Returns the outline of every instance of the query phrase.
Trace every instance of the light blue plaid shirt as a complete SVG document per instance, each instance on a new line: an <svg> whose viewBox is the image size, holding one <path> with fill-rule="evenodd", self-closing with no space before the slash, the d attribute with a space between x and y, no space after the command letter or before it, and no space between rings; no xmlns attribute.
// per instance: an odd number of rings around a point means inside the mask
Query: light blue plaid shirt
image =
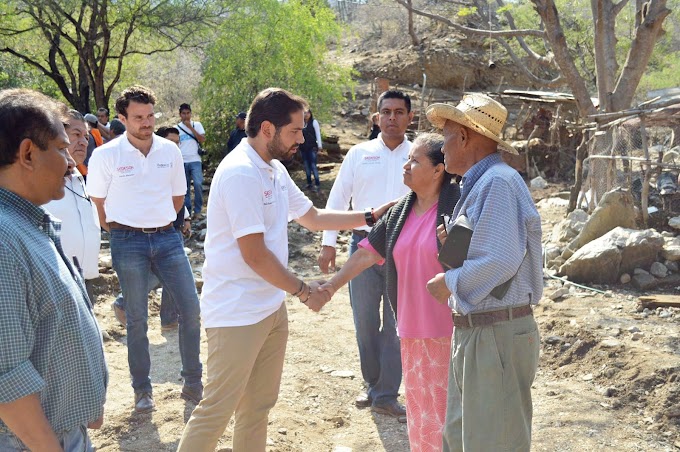
<svg viewBox="0 0 680 452"><path fill-rule="evenodd" d="M446 271L446 285L452 293L448 305L460 314L500 309L504 307L538 303L543 292L541 237L541 220L525 183L516 171L503 162L499 153L495 153L478 162L466 172L462 180L461 197L454 210L452 221L462 214L466 215L474 231L466 259L461 267ZM489 294L493 289L517 274L502 301Z"/></svg>
<svg viewBox="0 0 680 452"><path fill-rule="evenodd" d="M46 210L0 187L0 403L8 403L32 394L38 394L47 420L58 435L96 420L102 415L108 378L100 332L94 314L90 308L82 278L63 254L59 238L60 223L52 220ZM0 420L0 435L9 433L7 426Z"/></svg>

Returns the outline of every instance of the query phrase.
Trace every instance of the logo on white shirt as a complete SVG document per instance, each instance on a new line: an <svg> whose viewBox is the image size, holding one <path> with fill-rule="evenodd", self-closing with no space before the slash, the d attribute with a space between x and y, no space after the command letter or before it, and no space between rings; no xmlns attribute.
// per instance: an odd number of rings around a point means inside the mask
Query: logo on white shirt
<svg viewBox="0 0 680 452"><path fill-rule="evenodd" d="M363 164L379 164L380 162L381 157L379 156L368 155L363 157Z"/></svg>
<svg viewBox="0 0 680 452"><path fill-rule="evenodd" d="M169 163L157 163L157 168L171 168L173 167L173 163L171 162Z"/></svg>
<svg viewBox="0 0 680 452"><path fill-rule="evenodd" d="M273 190L266 190L263 192L264 200L264 205L269 205L273 204Z"/></svg>
<svg viewBox="0 0 680 452"><path fill-rule="evenodd" d="M118 173L119 177L127 177L134 176L135 172L135 169L133 165L123 165L125 166L120 166L116 168L116 172Z"/></svg>

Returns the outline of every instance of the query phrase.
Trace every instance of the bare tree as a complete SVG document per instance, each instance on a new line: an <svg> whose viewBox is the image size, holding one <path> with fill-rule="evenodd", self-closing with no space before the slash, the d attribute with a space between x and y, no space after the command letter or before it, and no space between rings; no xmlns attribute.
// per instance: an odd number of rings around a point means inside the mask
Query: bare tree
<svg viewBox="0 0 680 452"><path fill-rule="evenodd" d="M210 0L9 0L0 11L0 51L13 56L36 69L55 83L68 103L80 111L90 111L90 100L93 95L96 106L107 106L115 86L119 81L126 59L132 55L147 55L172 51L180 47L201 45L206 31L215 26L223 10L218 2Z"/></svg>

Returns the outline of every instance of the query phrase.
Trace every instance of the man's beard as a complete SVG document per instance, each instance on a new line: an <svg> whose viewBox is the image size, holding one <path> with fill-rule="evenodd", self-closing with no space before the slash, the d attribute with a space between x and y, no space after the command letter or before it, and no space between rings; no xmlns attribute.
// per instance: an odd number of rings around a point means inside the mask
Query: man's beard
<svg viewBox="0 0 680 452"><path fill-rule="evenodd" d="M294 154L298 147L297 144L287 149L282 142L280 136L280 131L277 130L272 141L267 145L267 150L271 158L276 159L282 161L290 159Z"/></svg>
<svg viewBox="0 0 680 452"><path fill-rule="evenodd" d="M137 130L133 131L132 131L128 129L128 135L130 135L135 138L141 141L144 141L149 139L152 137L154 128L153 127L145 128L141 128Z"/></svg>

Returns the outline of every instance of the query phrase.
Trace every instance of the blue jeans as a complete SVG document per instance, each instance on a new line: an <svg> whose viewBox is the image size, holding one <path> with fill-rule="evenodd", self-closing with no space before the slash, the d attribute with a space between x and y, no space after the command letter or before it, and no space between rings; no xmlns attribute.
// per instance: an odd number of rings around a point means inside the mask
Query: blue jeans
<svg viewBox="0 0 680 452"><path fill-rule="evenodd" d="M317 163L317 152L316 148L315 150L307 150L301 151L301 155L303 162L305 170L307 182L307 186L311 187L312 182L311 175L314 174L315 184L317 187L320 185L319 178Z"/></svg>
<svg viewBox="0 0 680 452"><path fill-rule="evenodd" d="M161 299L160 316L161 325L164 326L174 324L178 322L178 313L169 291L163 290ZM160 282L157 276L153 272L149 276L147 293L159 287L160 286ZM126 310L126 301L121 292L114 302L115 305L124 311Z"/></svg>
<svg viewBox="0 0 680 452"><path fill-rule="evenodd" d="M354 320L362 373L364 379L368 384L368 395L373 401L373 405L383 405L394 402L398 396L398 392L402 377L402 371L399 339L396 333L395 317L387 296L384 267L376 264L364 271L349 282L350 298ZM350 255L356 251L358 244L363 238L353 233L351 245ZM382 298L382 329L380 310Z"/></svg>
<svg viewBox="0 0 680 452"><path fill-rule="evenodd" d="M66 452L90 452L94 450L91 443L88 435L86 426L82 425L62 434L57 435L59 439L62 449ZM12 434L2 434L0 437L0 452L22 452L27 450L21 441Z"/></svg>
<svg viewBox="0 0 680 452"><path fill-rule="evenodd" d="M192 271L183 247L181 235L176 229L172 228L168 230L149 234L143 232L115 229L111 230L110 242L113 266L117 274L126 304L128 360L132 379L132 385L136 393L151 392L149 343L147 334L149 278L152 273L156 275L175 303L179 316L179 350L182 363L181 374L187 386L201 386L202 365L199 358L200 342L200 309Z"/></svg>
<svg viewBox="0 0 680 452"><path fill-rule="evenodd" d="M190 213L192 212L191 203L191 195L190 197L192 183L193 183L194 193L194 207L193 211L195 215L201 212L203 200L202 189L203 179L202 166L201 162L192 162L188 163L184 163L185 175L186 176L187 190L185 197L185 206Z"/></svg>

